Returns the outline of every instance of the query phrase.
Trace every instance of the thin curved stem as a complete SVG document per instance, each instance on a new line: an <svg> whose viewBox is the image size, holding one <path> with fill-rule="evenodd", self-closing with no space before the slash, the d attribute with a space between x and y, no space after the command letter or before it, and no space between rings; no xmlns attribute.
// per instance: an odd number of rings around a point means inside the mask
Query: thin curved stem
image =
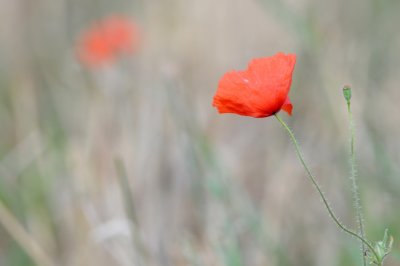
<svg viewBox="0 0 400 266"><path fill-rule="evenodd" d="M356 213L357 220L359 229L358 232L362 238L365 238L365 233L364 228L362 208L361 207L358 189L356 179L356 167L355 148L354 150L355 142L355 132L352 112L351 109L350 98L347 103L349 118L350 136L351 134L350 143L350 163L351 173L350 178L352 186L352 190L354 206ZM364 255L365 247L364 243L361 241L363 264L365 266L367 265L366 259Z"/></svg>
<svg viewBox="0 0 400 266"><path fill-rule="evenodd" d="M295 147L296 154L305 170L310 180L313 184L322 199L325 206L330 216L339 228L345 232L355 237L364 243L368 247L370 251L374 253L374 255L378 260L379 256L378 255L372 246L368 241L358 234L347 228L340 222L333 212L324 194L321 189L316 180L310 171L304 160L298 143L292 131L284 121L275 113L275 116L279 122L285 129L288 133Z"/></svg>

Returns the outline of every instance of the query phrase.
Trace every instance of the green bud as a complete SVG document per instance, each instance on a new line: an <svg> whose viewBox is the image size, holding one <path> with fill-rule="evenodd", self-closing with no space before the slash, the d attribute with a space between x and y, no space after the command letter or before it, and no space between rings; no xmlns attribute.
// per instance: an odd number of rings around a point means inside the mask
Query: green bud
<svg viewBox="0 0 400 266"><path fill-rule="evenodd" d="M352 94L352 92L350 86L346 85L343 88L343 93L344 97L349 104Z"/></svg>

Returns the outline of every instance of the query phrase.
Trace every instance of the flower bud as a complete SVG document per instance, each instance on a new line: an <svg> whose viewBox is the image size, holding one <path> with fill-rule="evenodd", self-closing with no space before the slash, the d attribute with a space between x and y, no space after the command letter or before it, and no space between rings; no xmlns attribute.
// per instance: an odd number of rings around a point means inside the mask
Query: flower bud
<svg viewBox="0 0 400 266"><path fill-rule="evenodd" d="M351 89L349 85L344 85L343 89L343 93L345 100L346 98L347 103L350 103L350 98L351 100L352 93Z"/></svg>

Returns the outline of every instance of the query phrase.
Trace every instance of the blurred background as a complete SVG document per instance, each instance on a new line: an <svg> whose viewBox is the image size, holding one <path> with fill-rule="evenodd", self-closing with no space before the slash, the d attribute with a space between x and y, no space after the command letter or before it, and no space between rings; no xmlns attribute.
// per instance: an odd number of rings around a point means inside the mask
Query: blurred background
<svg viewBox="0 0 400 266"><path fill-rule="evenodd" d="M400 84L400 2L396 0L315 1L275 0L157 0L140 1L114 0L0 0L0 265L10 266L49 265L144 265L309 266L362 265L359 243L339 230L331 220L296 157L288 136L274 118L257 119L232 115L219 115L211 104L220 77L230 69L244 69L252 58L270 56L279 51L298 54L290 96L294 105L293 116L282 115L297 135L307 161L341 220L351 228L356 228L350 188L348 116L341 89L345 83L353 86L352 104L355 118L358 179L368 238L374 241L381 240L386 227L395 239L394 249L384 265L400 265L399 239L400 227L399 201L400 197ZM85 64L77 55L81 39L93 25L110 16L122 16L130 20L138 30L136 51L123 52L103 64Z"/></svg>

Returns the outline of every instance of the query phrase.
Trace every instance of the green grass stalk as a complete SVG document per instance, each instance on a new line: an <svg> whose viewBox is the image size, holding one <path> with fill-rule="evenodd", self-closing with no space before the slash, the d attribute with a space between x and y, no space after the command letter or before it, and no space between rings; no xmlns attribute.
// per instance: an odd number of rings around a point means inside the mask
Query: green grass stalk
<svg viewBox="0 0 400 266"><path fill-rule="evenodd" d="M1 201L0 203L0 223L4 228L14 239L20 246L30 257L36 265L41 266L52 266L56 265L49 255L45 253L43 248L39 244L23 227L15 217L6 207Z"/></svg>

